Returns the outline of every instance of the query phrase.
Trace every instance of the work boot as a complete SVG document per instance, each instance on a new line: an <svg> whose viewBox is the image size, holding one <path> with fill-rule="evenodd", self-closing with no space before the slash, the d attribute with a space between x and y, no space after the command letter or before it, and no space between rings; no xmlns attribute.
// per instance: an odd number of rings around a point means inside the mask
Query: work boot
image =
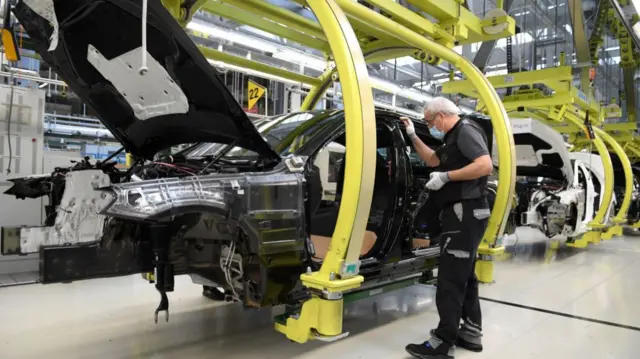
<svg viewBox="0 0 640 359"><path fill-rule="evenodd" d="M405 347L406 351L415 358L424 359L453 359L454 357L455 346L448 345L434 335L430 339L421 344L410 344Z"/></svg>
<svg viewBox="0 0 640 359"><path fill-rule="evenodd" d="M225 301L225 295L224 291L219 288L215 287L207 286L203 286L203 296L215 301Z"/></svg>
<svg viewBox="0 0 640 359"><path fill-rule="evenodd" d="M481 341L482 334L477 329L463 323L459 329L455 345L463 348L470 351L475 352L482 352L483 348ZM430 331L431 336L435 336L435 328Z"/></svg>
<svg viewBox="0 0 640 359"><path fill-rule="evenodd" d="M464 322L459 329L456 344L457 345L466 349L467 350L475 352L482 352L483 348L481 340L482 334L480 330L476 327L471 324Z"/></svg>

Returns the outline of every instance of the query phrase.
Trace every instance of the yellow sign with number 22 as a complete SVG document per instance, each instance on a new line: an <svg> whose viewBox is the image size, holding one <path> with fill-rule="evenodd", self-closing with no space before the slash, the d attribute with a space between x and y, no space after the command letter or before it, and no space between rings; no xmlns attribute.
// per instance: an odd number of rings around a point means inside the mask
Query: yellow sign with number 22
<svg viewBox="0 0 640 359"><path fill-rule="evenodd" d="M250 110L254 107L257 102L264 94L266 92L266 88L250 80L248 82L248 110Z"/></svg>

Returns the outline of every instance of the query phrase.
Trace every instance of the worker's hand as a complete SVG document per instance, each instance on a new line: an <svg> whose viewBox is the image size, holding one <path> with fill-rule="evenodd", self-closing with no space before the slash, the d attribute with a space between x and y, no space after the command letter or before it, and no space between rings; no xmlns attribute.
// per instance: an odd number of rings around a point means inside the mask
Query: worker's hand
<svg viewBox="0 0 640 359"><path fill-rule="evenodd" d="M414 137L416 132L415 131L414 125L412 120L407 117L400 117L400 119L403 123L405 126L407 135L411 138L413 138Z"/></svg>
<svg viewBox="0 0 640 359"><path fill-rule="evenodd" d="M447 172L432 172L430 175L430 180L427 182L426 187L431 190L435 190L436 191L441 189L446 183L450 181L450 179Z"/></svg>

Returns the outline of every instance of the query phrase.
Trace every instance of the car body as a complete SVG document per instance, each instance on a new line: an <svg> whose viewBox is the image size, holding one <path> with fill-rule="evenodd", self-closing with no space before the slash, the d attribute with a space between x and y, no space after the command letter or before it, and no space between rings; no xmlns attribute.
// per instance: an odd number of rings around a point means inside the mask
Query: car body
<svg viewBox="0 0 640 359"><path fill-rule="evenodd" d="M223 287L234 299L252 307L299 303L310 297L300 283L300 274L319 267L330 242L341 199L345 163L345 124L343 111L322 111L293 113L253 124L230 94L216 72L160 2L149 2L147 48L140 47L140 3L125 1L54 1L59 28L57 46L52 41L53 31L48 21L22 1L12 10L44 59L94 111L135 160L131 168L122 171L107 161L92 163L86 160L48 175L16 179L8 193L19 198L49 196L49 218L44 227L20 228L22 252L39 252L41 282L47 283L151 272L162 299L158 311L169 308L166 293L174 290L174 276L188 274L199 285ZM397 114L377 110L375 118L378 150L373 199L358 272L365 278L364 286L398 281L413 277L431 277L439 255L439 247L426 239L437 230L431 207L417 202L432 169L417 159ZM426 125L418 121L415 130L427 145L436 148L442 143L431 136ZM182 144L194 144L184 151L158 157L157 152ZM148 49L148 72L138 72L141 57Z"/></svg>
<svg viewBox="0 0 640 359"><path fill-rule="evenodd" d="M576 157L572 159L562 136L550 127L536 120L529 118L525 119L511 119L516 150L516 170L519 177L516 188L519 198L517 210L519 219L518 225L537 228L550 238L558 235L570 238L579 236L587 231L598 207L594 206L594 199L597 195L593 183L591 171L583 160Z"/></svg>
<svg viewBox="0 0 640 359"><path fill-rule="evenodd" d="M637 173L634 167L633 176L633 186L631 202L630 206L627 213L627 225L633 225L640 221L640 184L638 180ZM618 198L623 198L625 190L624 187L620 186L621 187L617 187L615 192ZM617 205L615 209L618 210L622 203L622 201L618 201Z"/></svg>
<svg viewBox="0 0 640 359"><path fill-rule="evenodd" d="M594 216L603 205L604 195L605 171L602 159L599 155L583 151L580 152L572 152L568 154L573 162L580 161L585 168L591 172L591 178L594 189L593 199L592 203ZM605 215L605 219L609 221L616 215L619 203L619 199L624 197L614 191L611 199L607 207Z"/></svg>

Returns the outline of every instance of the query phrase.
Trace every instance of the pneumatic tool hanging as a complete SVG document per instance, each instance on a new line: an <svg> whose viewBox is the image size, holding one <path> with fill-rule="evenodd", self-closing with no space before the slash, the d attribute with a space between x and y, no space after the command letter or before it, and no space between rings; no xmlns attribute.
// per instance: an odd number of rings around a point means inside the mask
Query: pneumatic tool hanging
<svg viewBox="0 0 640 359"><path fill-rule="evenodd" d="M160 303L154 314L154 318L156 323L158 322L158 315L160 311L165 311L165 319L168 323L169 317L169 301L166 293L174 291L174 267L169 258L170 244L170 239L167 235L166 225L154 225L149 228L153 244L155 275L155 286L161 297Z"/></svg>
<svg viewBox="0 0 640 359"><path fill-rule="evenodd" d="M429 199L430 191L425 184L425 186L421 192L416 202L416 205L411 215L412 221L412 223L415 223L415 220L418 214L424 205L428 200Z"/></svg>

